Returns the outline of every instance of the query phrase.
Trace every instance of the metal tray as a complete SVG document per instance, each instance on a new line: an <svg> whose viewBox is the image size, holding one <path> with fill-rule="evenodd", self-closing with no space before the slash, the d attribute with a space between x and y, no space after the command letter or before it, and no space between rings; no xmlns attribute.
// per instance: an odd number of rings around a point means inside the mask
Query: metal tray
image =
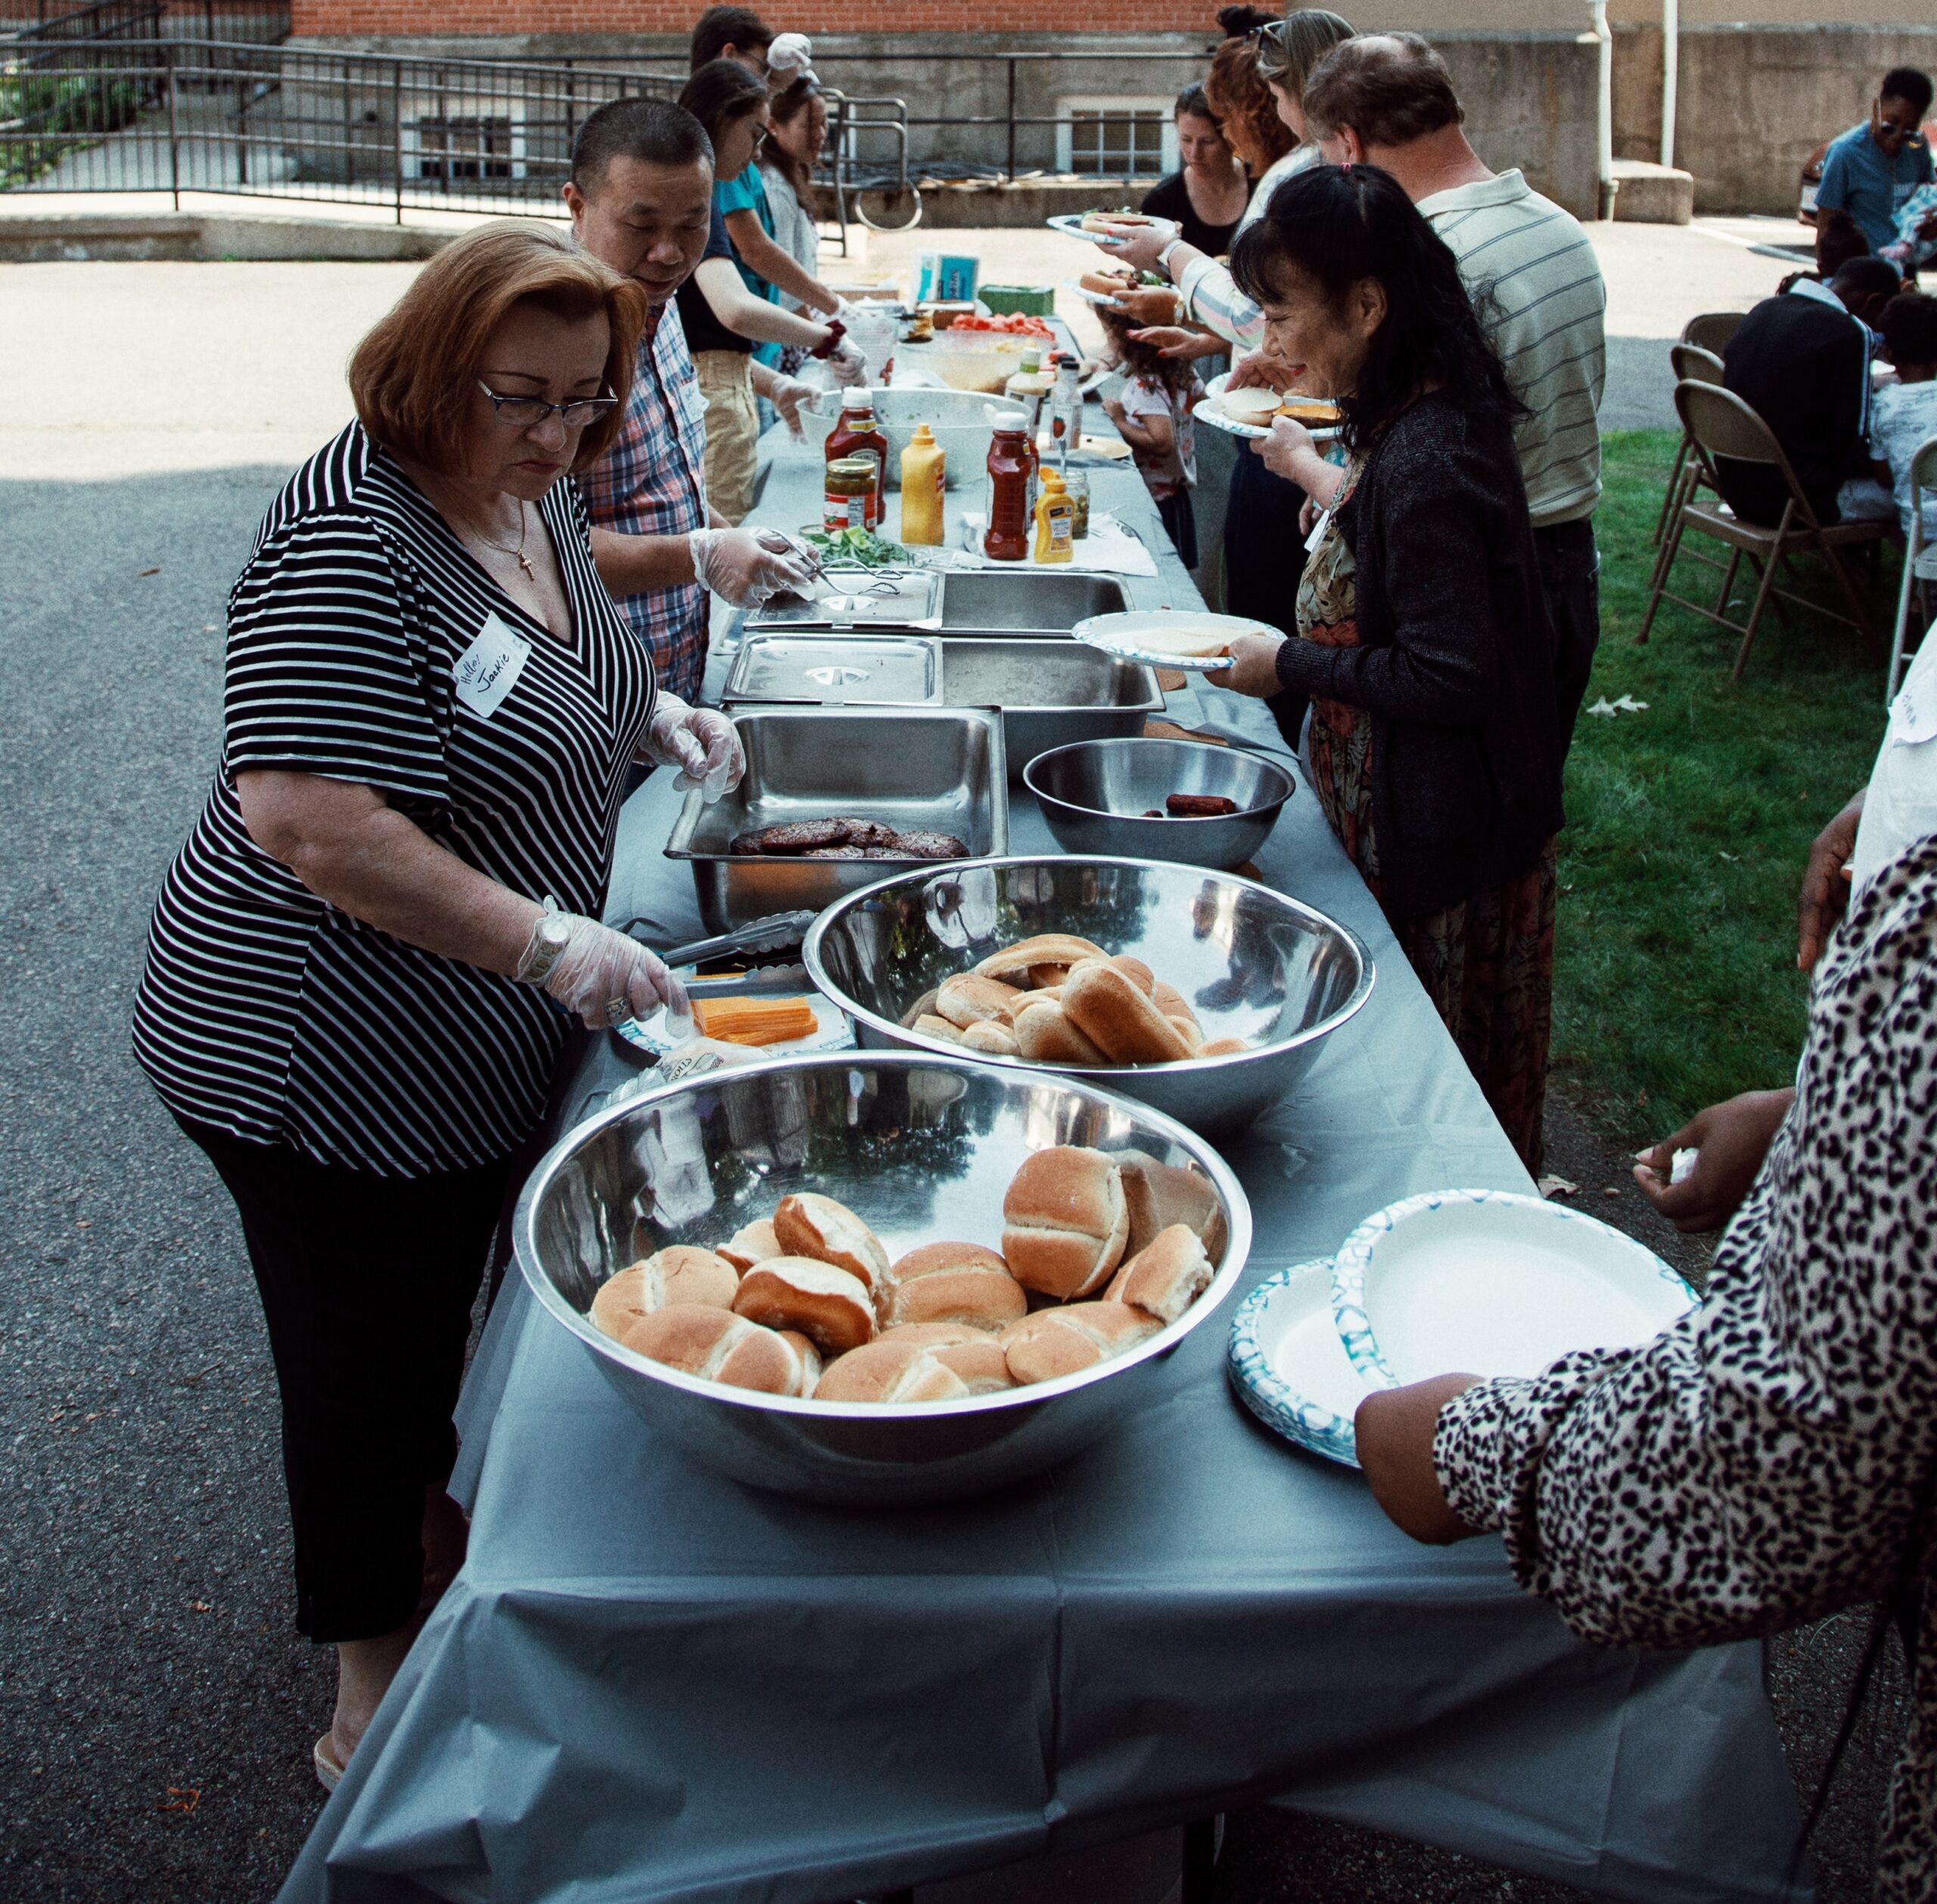
<svg viewBox="0 0 1937 1904"><path fill-rule="evenodd" d="M765 629L881 628L891 629L931 629L941 626L940 572L925 570L831 567L824 574L820 592L813 599L792 595L780 596L747 615L745 626L749 632Z"/></svg>
<svg viewBox="0 0 1937 1904"><path fill-rule="evenodd" d="M922 636L853 635L832 632L822 635L760 634L747 638L730 672L723 698L726 704L793 701L822 704L934 704L941 697L941 673L935 641Z"/></svg>
<svg viewBox="0 0 1937 1904"><path fill-rule="evenodd" d="M1139 735L1147 718L1164 711L1164 695L1151 667L1118 659L1080 644L1028 635L1003 638L949 638L942 641L941 695L944 706L1000 707L1009 778L1018 784L1029 763L1044 751L1076 741Z"/></svg>
<svg viewBox="0 0 1937 1904"><path fill-rule="evenodd" d="M731 856L726 850L733 836L751 828L841 814L878 820L899 829L935 829L961 837L975 858L1006 852L1009 832L1006 769L1000 715L990 709L746 707L732 716L748 758L742 785L715 806L705 806L697 790L689 794L664 853L691 862L699 909L708 929L720 931L781 910L823 908L841 896L899 872L947 862L900 860L819 861Z"/></svg>

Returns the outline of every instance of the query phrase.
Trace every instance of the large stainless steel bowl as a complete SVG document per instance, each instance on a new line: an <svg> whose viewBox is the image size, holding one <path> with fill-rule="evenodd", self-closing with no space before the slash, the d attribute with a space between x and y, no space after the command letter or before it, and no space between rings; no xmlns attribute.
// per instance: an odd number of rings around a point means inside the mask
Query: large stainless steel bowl
<svg viewBox="0 0 1937 1904"><path fill-rule="evenodd" d="M521 1194L514 1220L518 1262L539 1302L592 1356L602 1374L649 1427L701 1463L754 1486L829 1503L896 1506L954 1499L1024 1478L1080 1451L1127 1414L1162 1397L1167 1352L1219 1310L1235 1287L1251 1247L1251 1216L1242 1188L1213 1148L1145 1106L1049 1073L994 1070L962 1058L902 1052L847 1052L795 1058L707 1075L614 1107L570 1132L540 1163ZM1000 1243L1001 1204L1009 1180L1029 1154L1057 1144L1090 1145L1152 1170L1189 1172L1220 1200L1227 1232L1214 1282L1182 1319L1127 1354L1095 1369L1024 1389L953 1402L876 1406L785 1399L704 1382L630 1353L592 1327L586 1313L598 1287L617 1270L664 1244L721 1241L792 1191L810 1189L840 1199L871 1224L894 1256L928 1240Z"/></svg>
<svg viewBox="0 0 1937 1904"><path fill-rule="evenodd" d="M1057 842L1071 853L1133 856L1219 868L1233 868L1251 859L1270 834L1298 783L1289 768L1246 750L1203 742L1133 735L1081 740L1037 755L1024 766L1022 777ZM1171 794L1217 795L1233 801L1239 811L1227 816L1178 818L1162 812Z"/></svg>
<svg viewBox="0 0 1937 1904"><path fill-rule="evenodd" d="M816 983L850 1012L864 1047L902 1046L942 1053L957 1048L906 1029L900 1020L925 992L1003 946L1034 933L1061 930L1085 936L1112 952L1133 953L1190 1000L1208 1039L1242 1036L1253 1048L1232 1055L1161 1065L1066 1070L1062 1075L1141 1099L1202 1133L1242 1131L1298 1082L1326 1038L1360 1009L1374 983L1373 958L1357 935L1314 909L1238 875L1148 860L1072 856L985 859L881 881L829 905L808 932L803 955ZM1023 1060L989 1057L987 1062L1034 1076L1044 1068Z"/></svg>

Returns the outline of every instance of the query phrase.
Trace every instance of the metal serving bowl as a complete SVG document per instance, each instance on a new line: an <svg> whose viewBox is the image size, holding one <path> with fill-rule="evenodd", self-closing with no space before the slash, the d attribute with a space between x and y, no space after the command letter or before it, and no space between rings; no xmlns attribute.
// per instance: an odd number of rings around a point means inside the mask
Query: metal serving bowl
<svg viewBox="0 0 1937 1904"><path fill-rule="evenodd" d="M1298 1082L1325 1039L1362 1007L1375 978L1371 955L1357 936L1317 910L1234 874L1143 859L1074 856L986 859L883 880L829 905L809 930L803 954L814 982L850 1014L863 1047L901 1046L941 1053L960 1048L905 1028L901 1019L925 992L1004 946L1040 932L1069 932L1143 960L1189 999L1208 1039L1242 1036L1254 1047L1242 1054L1166 1064L1064 1071L1077 1082L1136 1097L1202 1133L1241 1132ZM984 1062L1037 1076L1046 1068L1027 1061L987 1056Z"/></svg>
<svg viewBox="0 0 1937 1904"><path fill-rule="evenodd" d="M912 1505L959 1498L1026 1477L1076 1453L1163 1393L1167 1351L1219 1309L1235 1287L1251 1247L1251 1219L1242 1188L1214 1148L1146 1107L1046 1072L1022 1073L910 1052L841 1052L787 1059L707 1074L610 1109L570 1132L541 1163L522 1192L514 1220L517 1259L539 1303L592 1355L600 1371L650 1427L700 1462L751 1485L836 1505ZM835 1197L870 1224L894 1258L924 1241L954 1239L1000 1244L1002 1203L1009 1182L1028 1154L1059 1143L1094 1147L1155 1173L1188 1172L1220 1202L1226 1232L1214 1282L1180 1320L1122 1356L1085 1372L1023 1389L948 1403L872 1405L779 1399L701 1381L635 1354L596 1330L586 1314L598 1287L637 1257L673 1243L717 1244L796 1190Z"/></svg>
<svg viewBox="0 0 1937 1904"><path fill-rule="evenodd" d="M1079 741L1035 756L1021 775L1056 840L1070 853L1132 856L1220 868L1234 868L1250 859L1270 834L1297 782L1289 769L1255 753L1203 742L1133 736ZM1163 813L1165 800L1172 793L1223 796L1233 801L1239 811L1223 817L1174 818Z"/></svg>

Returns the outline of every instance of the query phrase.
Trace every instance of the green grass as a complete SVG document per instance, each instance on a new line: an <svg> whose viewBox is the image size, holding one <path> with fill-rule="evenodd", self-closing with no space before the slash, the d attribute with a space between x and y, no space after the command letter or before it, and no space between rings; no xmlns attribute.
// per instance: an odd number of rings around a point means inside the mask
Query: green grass
<svg viewBox="0 0 1937 1904"><path fill-rule="evenodd" d="M1883 725L1882 660L1855 632L1792 608L1765 614L1740 683L1728 682L1737 638L1686 610L1665 607L1645 647L1635 645L1653 555L1649 539L1675 443L1666 432L1625 432L1605 439L1606 489L1595 522L1603 559L1602 637L1587 703L1630 694L1647 710L1609 719L1582 714L1568 766L1555 985L1555 1086L1615 1139L1632 1145L1671 1132L1702 1105L1792 1076L1802 1035L1806 983L1795 967L1796 894L1810 841L1868 775ZM1711 602L1720 576L1684 558L1671 586ZM1896 564L1886 554L1883 578L1867 590L1875 622L1888 631ZM1834 587L1825 575L1806 589L1828 601Z"/></svg>

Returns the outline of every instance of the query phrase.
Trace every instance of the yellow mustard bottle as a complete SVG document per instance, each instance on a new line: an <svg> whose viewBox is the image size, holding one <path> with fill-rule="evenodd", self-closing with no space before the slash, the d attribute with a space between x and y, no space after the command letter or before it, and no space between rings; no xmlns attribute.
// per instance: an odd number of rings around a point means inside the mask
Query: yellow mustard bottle
<svg viewBox="0 0 1937 1904"><path fill-rule="evenodd" d="M1074 504L1065 489L1060 474L1052 467L1041 472L1041 489L1035 508L1034 559L1037 564L1065 563L1073 561Z"/></svg>
<svg viewBox="0 0 1937 1904"><path fill-rule="evenodd" d="M922 422L902 453L900 464L901 492L900 540L905 544L941 545L944 539L945 452L934 440L929 424Z"/></svg>

